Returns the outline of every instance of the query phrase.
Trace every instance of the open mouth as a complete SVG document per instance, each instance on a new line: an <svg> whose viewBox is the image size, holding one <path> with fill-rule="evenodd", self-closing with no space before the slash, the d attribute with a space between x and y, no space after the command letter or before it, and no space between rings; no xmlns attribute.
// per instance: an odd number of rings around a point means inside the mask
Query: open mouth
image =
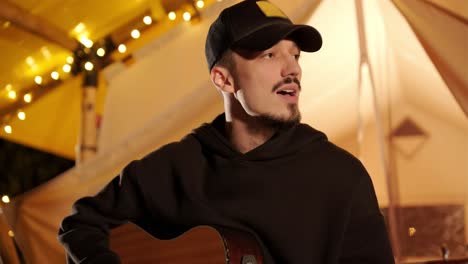
<svg viewBox="0 0 468 264"><path fill-rule="evenodd" d="M288 96L294 96L296 95L296 91L293 89L283 89L285 90L278 91L277 94Z"/></svg>

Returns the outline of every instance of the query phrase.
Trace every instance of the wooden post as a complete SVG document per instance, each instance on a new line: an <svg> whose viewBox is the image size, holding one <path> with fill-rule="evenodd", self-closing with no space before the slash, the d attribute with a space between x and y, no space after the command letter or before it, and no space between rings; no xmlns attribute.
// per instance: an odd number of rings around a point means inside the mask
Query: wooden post
<svg viewBox="0 0 468 264"><path fill-rule="evenodd" d="M83 86L82 94L81 129L77 159L77 163L82 162L92 157L96 154L97 150L97 136L96 113L96 100L98 73L98 70L84 71L85 76Z"/></svg>

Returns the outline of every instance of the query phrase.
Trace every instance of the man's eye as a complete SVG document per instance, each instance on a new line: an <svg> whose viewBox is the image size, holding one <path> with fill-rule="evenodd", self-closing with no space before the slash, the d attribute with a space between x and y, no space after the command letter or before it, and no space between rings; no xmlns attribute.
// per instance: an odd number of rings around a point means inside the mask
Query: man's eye
<svg viewBox="0 0 468 264"><path fill-rule="evenodd" d="M265 58L272 58L273 57L273 53L267 53L262 56Z"/></svg>
<svg viewBox="0 0 468 264"><path fill-rule="evenodd" d="M296 60L299 60L300 56L300 54L295 54L294 57Z"/></svg>

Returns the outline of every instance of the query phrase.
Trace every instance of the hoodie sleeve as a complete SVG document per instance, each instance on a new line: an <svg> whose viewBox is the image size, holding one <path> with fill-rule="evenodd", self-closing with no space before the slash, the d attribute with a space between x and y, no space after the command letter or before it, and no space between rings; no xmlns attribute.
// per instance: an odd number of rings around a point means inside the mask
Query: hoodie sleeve
<svg viewBox="0 0 468 264"><path fill-rule="evenodd" d="M119 257L109 249L109 229L130 221L134 222L148 215L140 184L138 181L137 164L139 162L134 161L127 166L122 172L120 176L116 177L94 197L85 197L78 200L73 206L73 213L64 219L59 230L59 240L64 246L67 252L67 259L69 263L120 263Z"/></svg>
<svg viewBox="0 0 468 264"><path fill-rule="evenodd" d="M370 177L362 165L360 165L360 180L353 192L351 203L350 214L344 236L342 252L339 263L342 264L371 264L375 263L384 264L395 264L391 248L384 219L379 209L375 191Z"/></svg>

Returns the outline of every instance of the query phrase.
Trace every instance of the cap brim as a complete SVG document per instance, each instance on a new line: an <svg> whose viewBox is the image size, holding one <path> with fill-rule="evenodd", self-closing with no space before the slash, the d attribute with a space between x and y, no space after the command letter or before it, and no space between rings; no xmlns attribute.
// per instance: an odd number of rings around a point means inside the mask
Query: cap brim
<svg viewBox="0 0 468 264"><path fill-rule="evenodd" d="M263 27L257 30L237 41L233 44L232 48L238 48L257 51L265 50L271 47L281 40L286 38L294 41L302 51L311 52L318 51L322 45L322 39L320 33L313 27L306 25L298 25L282 23L278 23Z"/></svg>

